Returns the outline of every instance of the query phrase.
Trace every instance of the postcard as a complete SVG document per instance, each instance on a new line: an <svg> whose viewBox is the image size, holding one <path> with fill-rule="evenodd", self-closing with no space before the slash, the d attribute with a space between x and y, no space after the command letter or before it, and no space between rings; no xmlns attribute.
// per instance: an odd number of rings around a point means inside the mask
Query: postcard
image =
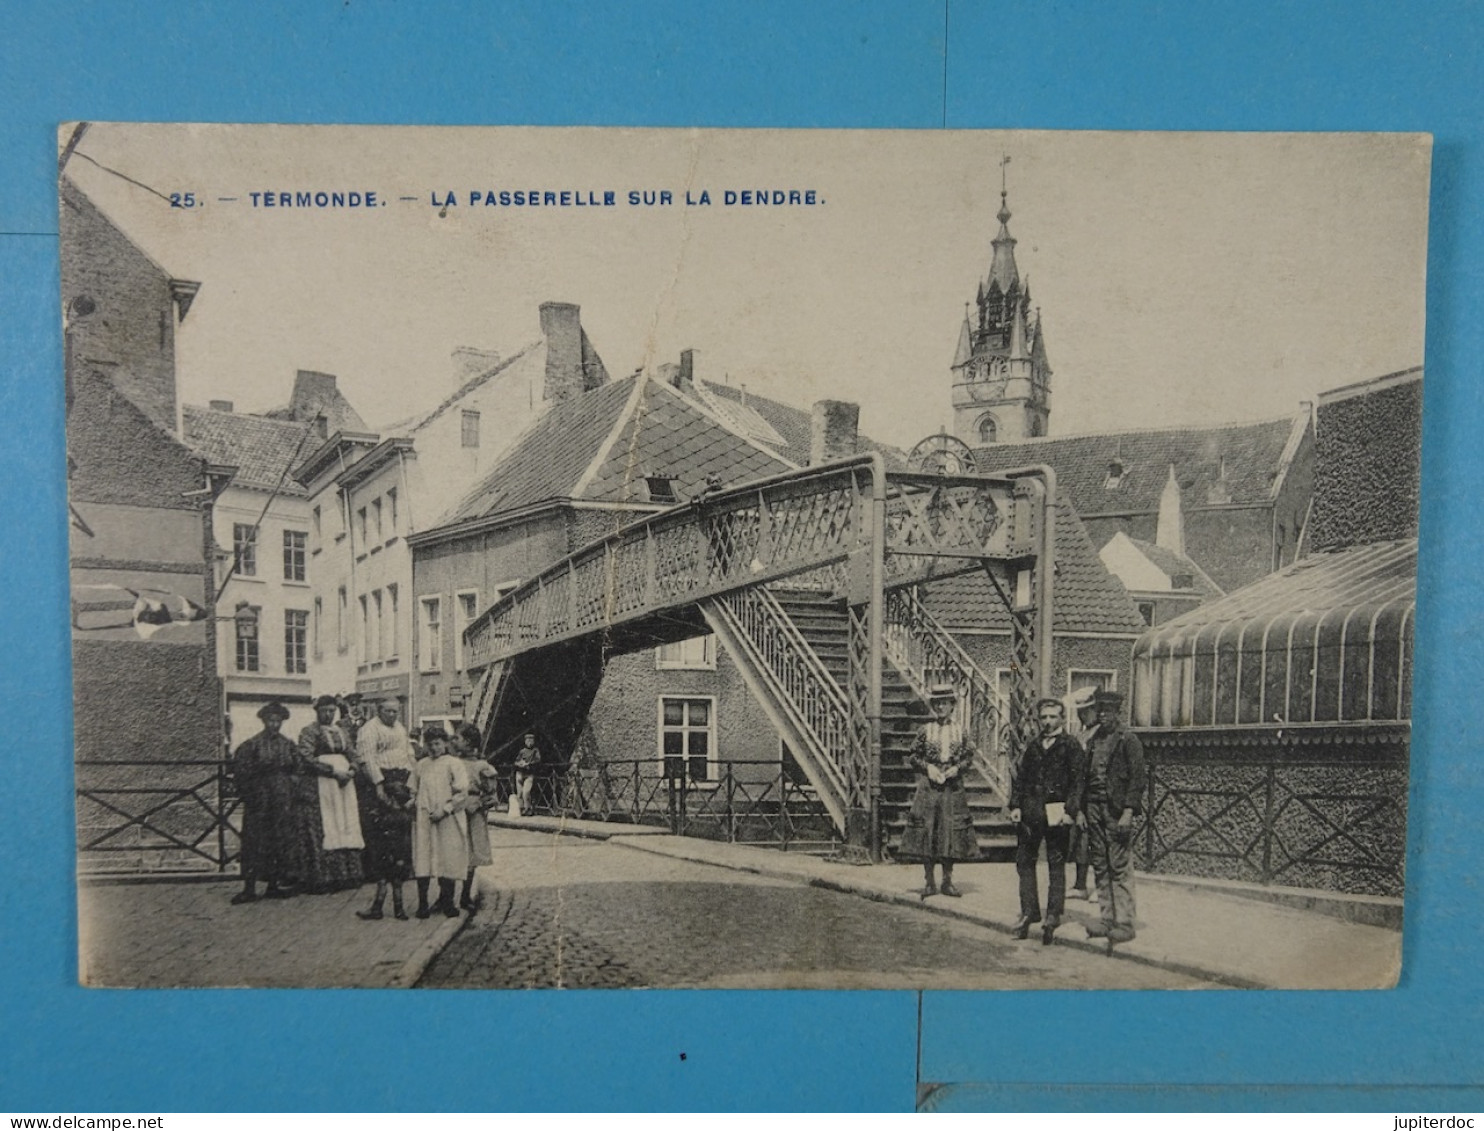
<svg viewBox="0 0 1484 1131"><path fill-rule="evenodd" d="M1425 135L327 127L77 122L61 127L58 147L69 492L81 982L108 987L1385 988L1400 976L1410 739L1430 138Z"/></svg>

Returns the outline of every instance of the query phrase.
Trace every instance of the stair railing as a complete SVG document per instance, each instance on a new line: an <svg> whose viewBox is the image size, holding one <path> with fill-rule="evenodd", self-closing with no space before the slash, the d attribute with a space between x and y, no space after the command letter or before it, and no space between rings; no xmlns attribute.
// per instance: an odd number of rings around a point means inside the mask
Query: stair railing
<svg viewBox="0 0 1484 1131"><path fill-rule="evenodd" d="M725 618L742 646L807 745L808 761L817 763L826 780L815 783L838 798L842 809L863 808L868 804L870 775L869 750L860 749L847 697L807 639L772 594L760 586L730 593L709 604Z"/></svg>
<svg viewBox="0 0 1484 1131"><path fill-rule="evenodd" d="M957 698L955 721L972 744L976 753L974 765L1001 799L1009 799L1012 756L1003 706L995 686L947 630L931 616L912 587L887 591L883 644L889 660L911 684L914 692L926 701L935 687L951 686Z"/></svg>

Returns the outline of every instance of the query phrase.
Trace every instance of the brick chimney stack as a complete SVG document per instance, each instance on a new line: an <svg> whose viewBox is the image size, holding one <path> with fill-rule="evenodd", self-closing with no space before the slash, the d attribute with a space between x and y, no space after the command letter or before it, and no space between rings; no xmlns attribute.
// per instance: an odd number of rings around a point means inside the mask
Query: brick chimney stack
<svg viewBox="0 0 1484 1131"><path fill-rule="evenodd" d="M541 329L546 343L546 363L544 389L544 399L557 403L580 396L584 389L582 334L579 305L557 302L544 302L539 307Z"/></svg>
<svg viewBox="0 0 1484 1131"><path fill-rule="evenodd" d="M834 400L822 400L814 403L811 414L810 465L813 466L855 455L857 448L859 404Z"/></svg>
<svg viewBox="0 0 1484 1131"><path fill-rule="evenodd" d="M694 380L694 349L686 349L681 351L680 358L679 378L681 386L690 386Z"/></svg>

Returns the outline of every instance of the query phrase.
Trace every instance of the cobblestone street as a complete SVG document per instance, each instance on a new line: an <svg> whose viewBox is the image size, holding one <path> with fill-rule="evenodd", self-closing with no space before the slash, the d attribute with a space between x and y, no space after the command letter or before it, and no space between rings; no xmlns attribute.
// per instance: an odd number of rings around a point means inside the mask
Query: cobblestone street
<svg viewBox="0 0 1484 1131"><path fill-rule="evenodd" d="M595 841L516 830L492 830L496 863L481 874L489 887L484 908L430 965L418 985L455 988L594 987L692 987L1065 988L1193 987L1206 984L1178 974L1060 947L1043 949L1036 939L1018 943L991 929L852 895L636 851L616 841Z"/></svg>

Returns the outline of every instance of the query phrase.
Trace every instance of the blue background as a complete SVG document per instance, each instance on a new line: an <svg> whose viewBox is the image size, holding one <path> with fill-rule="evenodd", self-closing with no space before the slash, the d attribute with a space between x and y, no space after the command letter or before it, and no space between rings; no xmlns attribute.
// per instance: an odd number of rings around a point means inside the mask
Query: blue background
<svg viewBox="0 0 1484 1131"><path fill-rule="evenodd" d="M917 995L898 993L687 993L84 992L76 987L60 324L56 258L55 125L65 119L409 123L1431 131L1435 136L1429 269L1423 533L1404 977L1393 993L926 994L922 1001L921 1079L980 1083L936 1093L938 1107L1481 1109L1484 1092L1478 950L1484 907L1477 814L1483 801L1475 716L1484 636L1475 627L1479 582L1480 358L1484 108L1481 11L1476 3L962 3L750 3L726 9L687 3L633 5L321 2L246 6L0 2L0 410L11 431L0 453L0 581L0 678L11 720L0 807L0 1005L0 1109L45 1111L550 1108L910 1108L918 1073ZM409 1067L374 1073L389 1058Z"/></svg>

